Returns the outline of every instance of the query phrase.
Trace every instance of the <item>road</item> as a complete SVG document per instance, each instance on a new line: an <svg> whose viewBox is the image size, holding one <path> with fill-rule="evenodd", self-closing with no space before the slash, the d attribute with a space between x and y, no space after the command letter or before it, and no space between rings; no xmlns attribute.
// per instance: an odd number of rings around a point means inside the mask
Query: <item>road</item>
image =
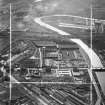
<svg viewBox="0 0 105 105"><path fill-rule="evenodd" d="M70 38L70 42L71 41L75 43L81 47L85 52L88 56L91 62L92 68L103 68L103 66L100 59L97 54L92 50L94 49L89 48L88 45L87 45L80 39L79 39L73 38L75 39ZM67 36L71 36L71 34L62 30L63 29L59 29L59 24L56 23L55 25L53 24L52 26L52 22L47 22L42 20L47 20L43 18L46 18L47 17L47 19L53 17L51 16L53 15L49 16L38 17L34 18L35 23L36 23L43 27L51 30L58 33L60 35ZM60 14L61 18L64 18L64 15L61 16ZM67 16L68 18L68 15ZM61 20L60 21L61 23Z"/></svg>

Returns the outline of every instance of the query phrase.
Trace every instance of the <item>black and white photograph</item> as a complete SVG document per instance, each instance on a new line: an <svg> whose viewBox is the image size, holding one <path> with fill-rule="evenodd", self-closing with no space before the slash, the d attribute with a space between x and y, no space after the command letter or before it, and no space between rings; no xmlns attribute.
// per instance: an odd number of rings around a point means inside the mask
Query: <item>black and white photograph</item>
<svg viewBox="0 0 105 105"><path fill-rule="evenodd" d="M0 0L0 105L105 105L105 84L104 80L105 74L105 0Z"/></svg>

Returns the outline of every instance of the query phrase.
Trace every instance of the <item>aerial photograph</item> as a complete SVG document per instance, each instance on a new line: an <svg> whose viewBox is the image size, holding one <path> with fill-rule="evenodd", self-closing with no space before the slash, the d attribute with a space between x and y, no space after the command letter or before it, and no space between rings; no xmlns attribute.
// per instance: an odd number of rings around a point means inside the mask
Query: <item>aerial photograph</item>
<svg viewBox="0 0 105 105"><path fill-rule="evenodd" d="M0 0L0 105L105 105L105 79L104 81L105 73L105 0Z"/></svg>

